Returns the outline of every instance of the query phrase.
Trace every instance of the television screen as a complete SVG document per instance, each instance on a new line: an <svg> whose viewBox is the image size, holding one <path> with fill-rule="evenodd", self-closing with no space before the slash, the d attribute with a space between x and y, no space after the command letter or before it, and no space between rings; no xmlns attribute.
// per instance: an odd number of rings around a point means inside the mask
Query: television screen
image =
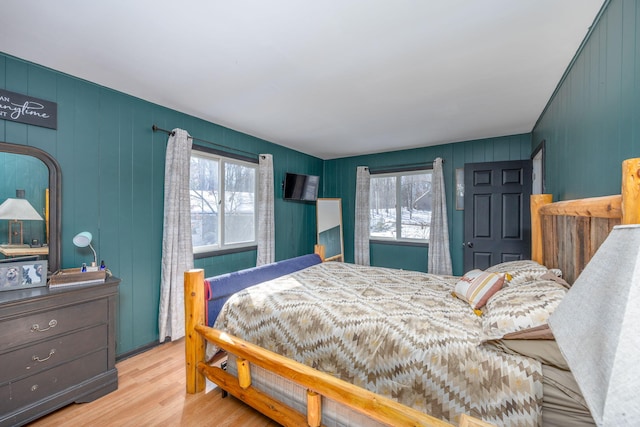
<svg viewBox="0 0 640 427"><path fill-rule="evenodd" d="M319 182L319 177L311 175L288 173L285 174L285 179L283 185L283 199L289 200L315 201L317 197Z"/></svg>

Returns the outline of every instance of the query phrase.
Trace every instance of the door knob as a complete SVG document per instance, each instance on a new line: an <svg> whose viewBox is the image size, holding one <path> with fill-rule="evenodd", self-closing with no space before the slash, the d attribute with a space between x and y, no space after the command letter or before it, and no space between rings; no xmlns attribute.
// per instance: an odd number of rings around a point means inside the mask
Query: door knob
<svg viewBox="0 0 640 427"><path fill-rule="evenodd" d="M468 248L473 248L474 245L473 242L467 242L466 245Z"/></svg>

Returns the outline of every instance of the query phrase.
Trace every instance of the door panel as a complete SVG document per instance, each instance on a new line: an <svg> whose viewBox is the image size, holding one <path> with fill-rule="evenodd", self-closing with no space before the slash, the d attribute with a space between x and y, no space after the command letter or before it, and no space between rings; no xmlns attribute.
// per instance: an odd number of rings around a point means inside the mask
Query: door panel
<svg viewBox="0 0 640 427"><path fill-rule="evenodd" d="M530 258L530 217L529 202L531 191L531 178L532 162L528 160L516 161L465 164L465 196L464 201L465 213L464 272L475 268L484 269L501 262Z"/></svg>
<svg viewBox="0 0 640 427"><path fill-rule="evenodd" d="M481 215L475 215L473 219L474 221L474 236L478 238L483 237L491 237L491 224L490 220L491 214L491 194L476 194L474 198L474 210L483 214Z"/></svg>
<svg viewBox="0 0 640 427"><path fill-rule="evenodd" d="M502 239L522 239L522 230L521 226L522 220L522 194L503 194L502 213L503 222L502 233Z"/></svg>

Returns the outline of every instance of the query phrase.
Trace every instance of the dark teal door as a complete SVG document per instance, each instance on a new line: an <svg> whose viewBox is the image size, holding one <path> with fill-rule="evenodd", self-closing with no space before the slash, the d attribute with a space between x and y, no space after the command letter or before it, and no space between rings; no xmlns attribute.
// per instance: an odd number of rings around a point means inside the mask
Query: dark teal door
<svg viewBox="0 0 640 427"><path fill-rule="evenodd" d="M503 262L530 258L531 235L530 222L530 200L532 181L532 163L530 160L512 161L465 164L464 173L465 179L464 212L464 272L475 268L482 269Z"/></svg>

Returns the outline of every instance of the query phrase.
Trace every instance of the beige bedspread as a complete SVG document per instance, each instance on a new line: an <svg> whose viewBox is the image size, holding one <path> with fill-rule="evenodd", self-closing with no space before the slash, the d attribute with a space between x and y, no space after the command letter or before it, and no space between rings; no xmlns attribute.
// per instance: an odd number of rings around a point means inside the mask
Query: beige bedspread
<svg viewBox="0 0 640 427"><path fill-rule="evenodd" d="M504 353L491 346L481 344L482 321L467 304L450 295L458 279L415 272L330 262L316 265L296 273L254 286L236 294L227 302L214 326L253 343L450 422L456 422L460 413L467 413L498 425L511 426L536 426L541 422L542 386L542 369L540 363L527 357Z"/></svg>

